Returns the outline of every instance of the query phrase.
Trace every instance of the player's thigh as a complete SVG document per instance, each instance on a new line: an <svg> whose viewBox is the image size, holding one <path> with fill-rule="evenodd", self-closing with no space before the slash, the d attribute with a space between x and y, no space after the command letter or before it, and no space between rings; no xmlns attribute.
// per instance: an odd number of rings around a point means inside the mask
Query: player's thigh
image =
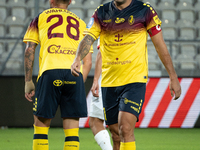
<svg viewBox="0 0 200 150"><path fill-rule="evenodd" d="M59 103L60 95L60 91L62 87L62 80L60 76L59 75L58 70L47 70L49 71L45 71L39 79L37 84L34 102L33 111L34 115L45 118L52 118L54 117Z"/></svg>
<svg viewBox="0 0 200 150"><path fill-rule="evenodd" d="M146 88L146 84L144 83L133 83L125 86L125 88L121 94L119 102L119 111L122 111L130 113L136 116L138 122L139 115L141 112L144 101Z"/></svg>
<svg viewBox="0 0 200 150"><path fill-rule="evenodd" d="M133 133L135 126L135 125L137 121L137 117L134 115L128 112L120 111L119 114L118 122L119 126L119 130L122 131L123 129L123 132L127 132L131 134Z"/></svg>
<svg viewBox="0 0 200 150"><path fill-rule="evenodd" d="M64 79L64 86L62 90L61 103L60 101L61 115L62 118L73 117L87 117L87 110L86 97L84 84L83 80L82 75L80 72L79 77L75 77L72 75L70 70L68 70Z"/></svg>
<svg viewBox="0 0 200 150"><path fill-rule="evenodd" d="M119 102L117 101L118 97L116 91L116 87L102 87L102 95L103 103L104 115L105 121L107 125L110 125L118 123L118 119L119 107Z"/></svg>

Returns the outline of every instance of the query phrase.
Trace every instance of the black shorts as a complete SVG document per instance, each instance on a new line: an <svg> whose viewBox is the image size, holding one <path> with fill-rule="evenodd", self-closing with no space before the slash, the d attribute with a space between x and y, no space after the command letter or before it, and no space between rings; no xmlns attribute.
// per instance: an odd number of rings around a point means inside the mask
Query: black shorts
<svg viewBox="0 0 200 150"><path fill-rule="evenodd" d="M102 87L102 95L105 119L106 124L109 125L113 124L118 123L118 115L119 111L123 111L128 112L136 116L138 122L139 118L138 120L139 115L141 112L144 101L146 88L146 83L133 83L122 86L116 87Z"/></svg>
<svg viewBox="0 0 200 150"><path fill-rule="evenodd" d="M87 117L87 112L86 97L84 84L83 80L82 75L80 72L79 77L75 77L71 74L71 70L69 69L54 69L56 70L51 70L45 71L39 79L37 84L34 103L33 108L33 114L40 117L47 118L52 118L55 116L58 106L59 105L60 105L61 115L61 117L65 118L66 117Z"/></svg>

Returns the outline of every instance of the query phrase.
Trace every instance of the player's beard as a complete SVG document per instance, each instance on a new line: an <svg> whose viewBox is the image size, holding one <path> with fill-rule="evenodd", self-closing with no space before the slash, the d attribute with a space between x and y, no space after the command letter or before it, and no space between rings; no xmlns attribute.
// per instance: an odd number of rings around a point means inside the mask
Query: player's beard
<svg viewBox="0 0 200 150"><path fill-rule="evenodd" d="M118 6L120 6L127 2L127 0L114 0L115 4Z"/></svg>

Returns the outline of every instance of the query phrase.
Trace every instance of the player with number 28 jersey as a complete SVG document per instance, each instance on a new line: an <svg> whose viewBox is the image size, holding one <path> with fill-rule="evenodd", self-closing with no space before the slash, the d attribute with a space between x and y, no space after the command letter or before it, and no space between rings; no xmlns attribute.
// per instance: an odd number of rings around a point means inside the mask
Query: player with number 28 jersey
<svg viewBox="0 0 200 150"><path fill-rule="evenodd" d="M86 23L73 13L65 9L55 8L50 8L52 9L45 10L34 19L33 20L28 28L23 41L25 42L30 41L34 42L38 44L39 43L41 47L40 50L39 64L40 68L39 73L39 78L41 75L44 71L57 68L62 69L70 69L72 63L75 57L76 52L76 48L83 37L83 32L86 27ZM57 59L58 61L55 60Z"/></svg>
<svg viewBox="0 0 200 150"><path fill-rule="evenodd" d="M84 37L83 32L86 28L86 23L73 13L67 10L68 6L71 2L71 0L49 0L50 5L50 9L45 10L32 20L26 32L23 40L26 44L24 63L25 65L25 96L28 101L32 102L31 98L35 95L33 103L34 127L33 146L33 150L49 150L48 137L48 132L52 118L54 118L58 107L60 107L60 111L63 122L63 127L65 135L64 150L70 150L68 149L79 150L79 118L83 117L87 117L87 107L84 83L91 67L91 56L92 48L90 48L90 52L83 61L78 79L71 74L71 66L75 57L78 46L80 42ZM36 47L40 43L39 64L39 71L36 90L32 79L32 74L35 51Z"/></svg>

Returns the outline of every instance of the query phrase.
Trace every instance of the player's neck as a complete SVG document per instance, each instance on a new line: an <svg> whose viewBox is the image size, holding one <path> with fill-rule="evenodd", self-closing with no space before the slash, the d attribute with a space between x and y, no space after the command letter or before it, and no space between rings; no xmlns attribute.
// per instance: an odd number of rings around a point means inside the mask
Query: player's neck
<svg viewBox="0 0 200 150"><path fill-rule="evenodd" d="M119 3L115 1L114 0L114 5L115 5L117 9L121 10L127 7L131 4L132 0L128 0L124 3Z"/></svg>
<svg viewBox="0 0 200 150"><path fill-rule="evenodd" d="M56 5L52 5L51 9L52 8L56 8L67 9L68 7L68 5L64 4L58 4Z"/></svg>

